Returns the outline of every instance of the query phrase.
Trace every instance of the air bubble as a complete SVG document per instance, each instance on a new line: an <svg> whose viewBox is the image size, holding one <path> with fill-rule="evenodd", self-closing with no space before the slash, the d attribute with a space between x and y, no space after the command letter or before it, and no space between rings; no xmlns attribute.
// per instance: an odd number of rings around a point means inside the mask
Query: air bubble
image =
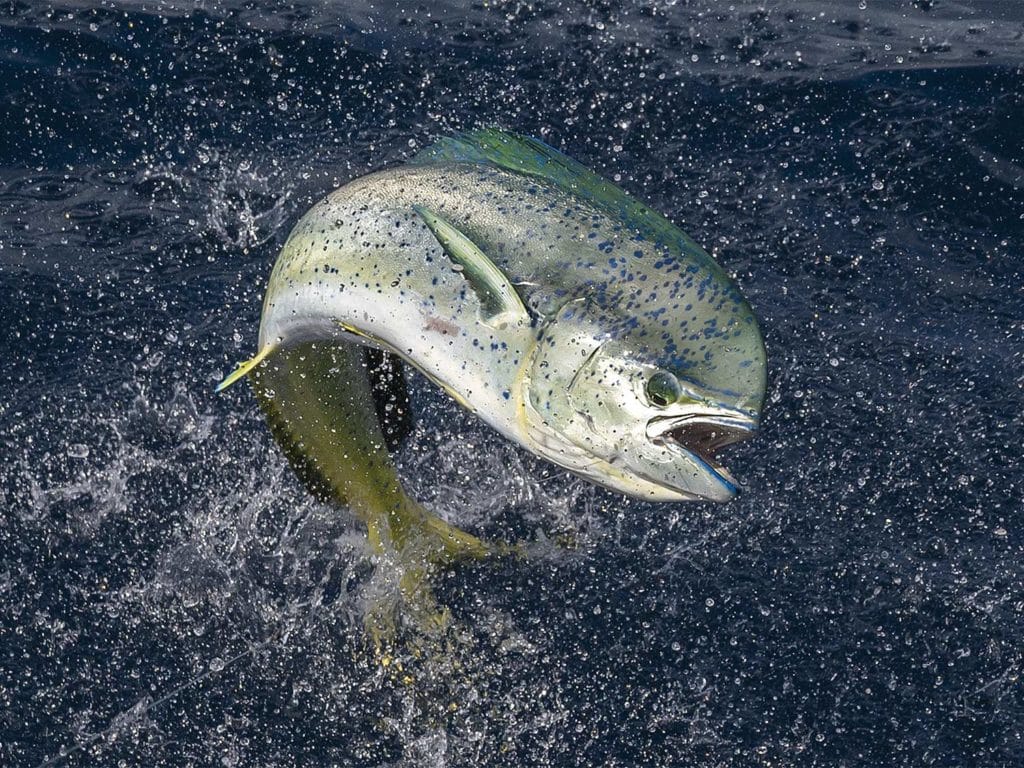
<svg viewBox="0 0 1024 768"><path fill-rule="evenodd" d="M66 450L67 455L73 458L86 459L90 453L88 446L80 443L76 443L68 446Z"/></svg>

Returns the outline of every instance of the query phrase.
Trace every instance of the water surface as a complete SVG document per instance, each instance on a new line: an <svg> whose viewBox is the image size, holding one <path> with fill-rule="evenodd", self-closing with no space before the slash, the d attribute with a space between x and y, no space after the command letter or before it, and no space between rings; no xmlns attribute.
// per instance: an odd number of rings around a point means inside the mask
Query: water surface
<svg viewBox="0 0 1024 768"><path fill-rule="evenodd" d="M13 3L0 4L0 361L0 760L4 765L501 766L1009 766L1024 763L1024 487L1020 472L1024 375L1024 9L1016 2L646 2L333 3L323 2ZM418 377L411 378L419 428L399 458L413 494L461 525L493 537L538 540L534 561L463 568L438 585L462 632L450 655L419 665L410 684L373 663L360 639L363 603L379 589L358 528L344 513L313 502L287 470L245 386L214 396L213 385L255 346L260 301L270 267L292 224L319 197L357 175L401 162L442 134L489 124L538 136L606 175L676 220L736 276L766 330L771 381L763 434L727 454L745 492L732 504L649 505L594 488L505 443ZM576 540L572 551L543 543L554 536Z"/></svg>

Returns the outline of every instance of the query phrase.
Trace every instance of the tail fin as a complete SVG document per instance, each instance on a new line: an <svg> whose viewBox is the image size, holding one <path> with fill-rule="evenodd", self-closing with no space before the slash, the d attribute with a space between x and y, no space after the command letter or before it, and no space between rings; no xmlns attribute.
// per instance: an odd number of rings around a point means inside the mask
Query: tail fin
<svg viewBox="0 0 1024 768"><path fill-rule="evenodd" d="M238 380L248 374L268 356L275 348L271 345L267 345L254 357L238 365L236 369L217 385L215 391L220 392L230 386Z"/></svg>

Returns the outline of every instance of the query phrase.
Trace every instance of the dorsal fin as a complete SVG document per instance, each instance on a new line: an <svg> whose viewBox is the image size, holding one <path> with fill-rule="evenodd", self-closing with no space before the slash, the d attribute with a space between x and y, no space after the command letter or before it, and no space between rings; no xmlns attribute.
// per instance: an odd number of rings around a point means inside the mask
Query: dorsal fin
<svg viewBox="0 0 1024 768"><path fill-rule="evenodd" d="M520 296L505 274L463 233L437 214L421 206L413 207L436 238L457 269L464 276L479 298L481 305L481 319L488 325L495 326L529 320L529 314Z"/></svg>
<svg viewBox="0 0 1024 768"><path fill-rule="evenodd" d="M566 192L587 201L608 215L627 223L646 239L668 246L698 253L710 263L715 264L692 239L663 216L632 197L623 190L559 151L537 139L494 128L486 128L442 138L413 157L412 163L462 162L490 165L518 173L543 179Z"/></svg>

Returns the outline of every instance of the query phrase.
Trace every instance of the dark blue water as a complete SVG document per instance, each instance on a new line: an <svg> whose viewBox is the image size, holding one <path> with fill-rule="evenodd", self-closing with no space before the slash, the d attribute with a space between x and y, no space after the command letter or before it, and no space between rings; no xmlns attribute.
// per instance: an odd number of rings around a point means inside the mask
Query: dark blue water
<svg viewBox="0 0 1024 768"><path fill-rule="evenodd" d="M643 2L346 3L342 2L27 2L0 2L0 494L0 765L197 766L1018 766L1024 763L1024 422L1024 6L1015 2ZM411 680L381 667L363 645L363 607L388 589L350 518L310 499L283 463L245 386L216 397L215 381L254 350L260 302L270 267L293 222L321 195L359 174L400 162L441 134L490 124L540 136L671 215L735 275L762 321L770 356L770 388L763 434L727 455L746 491L730 505L647 505L596 489L509 446L420 379L412 378L419 428L399 458L413 494L461 525L492 537L538 541L532 560L463 567L437 585L457 624L447 652L405 661Z"/></svg>

